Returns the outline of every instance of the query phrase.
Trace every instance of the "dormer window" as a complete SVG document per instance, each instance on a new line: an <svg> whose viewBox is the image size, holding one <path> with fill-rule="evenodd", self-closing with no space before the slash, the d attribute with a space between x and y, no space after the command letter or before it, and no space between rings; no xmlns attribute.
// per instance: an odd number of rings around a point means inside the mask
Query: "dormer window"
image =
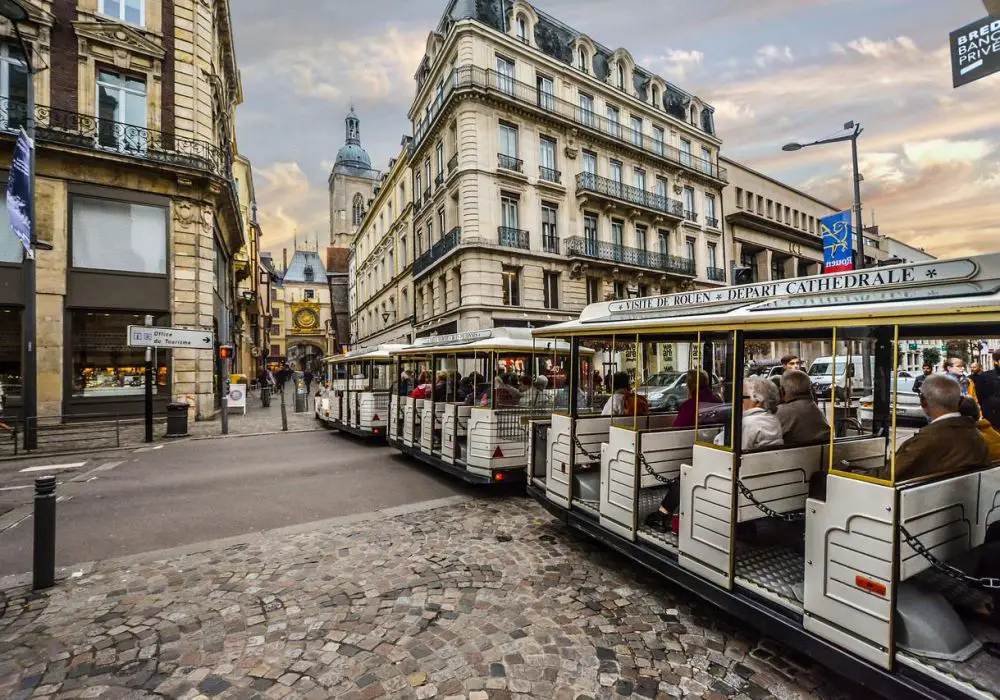
<svg viewBox="0 0 1000 700"><path fill-rule="evenodd" d="M625 68L620 62L617 66L617 87L622 90L625 90Z"/></svg>
<svg viewBox="0 0 1000 700"><path fill-rule="evenodd" d="M585 73L589 73L589 63L586 49L583 47L578 48L578 69Z"/></svg>
<svg viewBox="0 0 1000 700"><path fill-rule="evenodd" d="M305 281L310 282L314 281L314 269L312 265L306 265L304 268L304 275Z"/></svg>
<svg viewBox="0 0 1000 700"><path fill-rule="evenodd" d="M695 105L691 105L690 110L690 123L693 125L697 125L697 109Z"/></svg>
<svg viewBox="0 0 1000 700"><path fill-rule="evenodd" d="M660 102L659 97L659 92L658 88L655 84L651 86L651 100L654 107L658 107Z"/></svg>
<svg viewBox="0 0 1000 700"><path fill-rule="evenodd" d="M524 43L528 43L528 34L527 21L523 14L519 14L516 19L516 28L518 41L519 40Z"/></svg>

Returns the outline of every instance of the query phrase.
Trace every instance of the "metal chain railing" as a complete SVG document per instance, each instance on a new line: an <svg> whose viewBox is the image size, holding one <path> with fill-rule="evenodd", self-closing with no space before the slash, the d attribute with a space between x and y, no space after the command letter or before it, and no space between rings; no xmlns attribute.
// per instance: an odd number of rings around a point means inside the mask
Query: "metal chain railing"
<svg viewBox="0 0 1000 700"><path fill-rule="evenodd" d="M679 475L675 477L667 477L655 471L646 459L643 453L639 452L638 455L640 463L648 475L652 477L661 484L667 485L671 485L679 481L680 477Z"/></svg>
<svg viewBox="0 0 1000 700"><path fill-rule="evenodd" d="M974 587L992 590L1000 590L1000 578L988 577L977 577L967 574L961 570L940 560L927 549L917 538L910 534L904 526L900 525L899 529L906 543L915 551L929 562L934 569L953 579Z"/></svg>
<svg viewBox="0 0 1000 700"><path fill-rule="evenodd" d="M600 454L596 455L587 450L583 445L580 440L578 436L574 436L573 440L574 440L575 445L586 457L592 461L600 461Z"/></svg>
<svg viewBox="0 0 1000 700"><path fill-rule="evenodd" d="M757 500L750 489L741 481L736 482L741 494L749 500L754 506L768 517L788 522L796 522L804 520L806 516L804 511L788 513L780 513Z"/></svg>

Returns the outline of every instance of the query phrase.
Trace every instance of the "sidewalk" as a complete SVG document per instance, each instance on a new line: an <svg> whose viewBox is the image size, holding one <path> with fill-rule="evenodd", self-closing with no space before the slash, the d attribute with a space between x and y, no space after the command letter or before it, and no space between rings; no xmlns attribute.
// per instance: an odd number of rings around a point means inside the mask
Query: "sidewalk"
<svg viewBox="0 0 1000 700"><path fill-rule="evenodd" d="M141 447L145 445L145 425L142 418L131 417L119 420L119 428L116 436L113 422L108 422L98 431L88 431L85 427L76 433L72 430L58 437L59 442L46 442L47 435L44 430L39 433L39 449L32 451L31 456L59 455L110 449L123 448ZM257 394L248 396L247 414L232 408L229 413L228 429L231 436L263 434L282 431L280 395L273 396L269 407L263 408ZM315 420L310 399L308 411L295 414L290 393L286 397L288 432L322 429L322 425ZM188 422L189 436L194 439L222 436L220 411L212 420ZM154 443L171 442L166 437L166 416L154 416ZM0 435L0 460L14 456L13 446L5 433ZM23 451L19 449L17 454L24 455Z"/></svg>
<svg viewBox="0 0 1000 700"><path fill-rule="evenodd" d="M812 662L759 639L739 623L602 548L573 535L529 500L455 497L379 512L80 568L44 595L32 595L23 585L0 590L0 698L289 698L363 700L392 698L489 700L699 697L714 700L844 698L843 681L826 674Z"/></svg>

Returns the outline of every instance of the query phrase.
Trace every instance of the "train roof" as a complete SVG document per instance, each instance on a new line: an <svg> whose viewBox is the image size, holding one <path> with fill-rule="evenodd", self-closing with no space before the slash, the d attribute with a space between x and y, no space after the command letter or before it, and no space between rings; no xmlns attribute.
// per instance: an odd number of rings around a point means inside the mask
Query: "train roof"
<svg viewBox="0 0 1000 700"><path fill-rule="evenodd" d="M395 355L404 355L411 356L427 354L448 354L460 352L490 351L505 352L532 352L539 349L530 328L518 328L498 327L496 328L420 338L413 345L403 346L391 352ZM569 343L557 342L555 350L566 352L570 351Z"/></svg>
<svg viewBox="0 0 1000 700"><path fill-rule="evenodd" d="M879 319L905 323L907 318L939 317L943 321L955 321L958 314L977 315L1000 312L1000 253L979 256L912 263L730 287L710 288L658 296L597 303L586 306L578 319L534 330L533 335L540 338L573 335L606 334L617 331L638 332L666 332L744 328L778 328L812 326L824 323L839 325L867 325Z"/></svg>
<svg viewBox="0 0 1000 700"><path fill-rule="evenodd" d="M370 359L374 360L379 359L388 361L390 358L390 353L396 350L407 346L403 344L384 344L372 347L363 347L343 354L326 357L326 363L335 364L346 362Z"/></svg>

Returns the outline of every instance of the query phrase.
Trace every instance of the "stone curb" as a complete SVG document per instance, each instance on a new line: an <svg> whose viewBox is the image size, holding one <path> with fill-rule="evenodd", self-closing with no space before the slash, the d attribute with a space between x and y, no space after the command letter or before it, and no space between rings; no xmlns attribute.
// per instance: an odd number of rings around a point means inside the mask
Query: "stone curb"
<svg viewBox="0 0 1000 700"><path fill-rule="evenodd" d="M193 554L224 549L265 539L300 534L329 528L366 522L380 518L391 518L458 505L475 500L473 496L458 495L354 514L248 533L244 534L108 559L81 563L58 568L56 572L56 586L104 568L128 567L174 559ZM31 571L0 577L0 591L30 585L32 577Z"/></svg>

